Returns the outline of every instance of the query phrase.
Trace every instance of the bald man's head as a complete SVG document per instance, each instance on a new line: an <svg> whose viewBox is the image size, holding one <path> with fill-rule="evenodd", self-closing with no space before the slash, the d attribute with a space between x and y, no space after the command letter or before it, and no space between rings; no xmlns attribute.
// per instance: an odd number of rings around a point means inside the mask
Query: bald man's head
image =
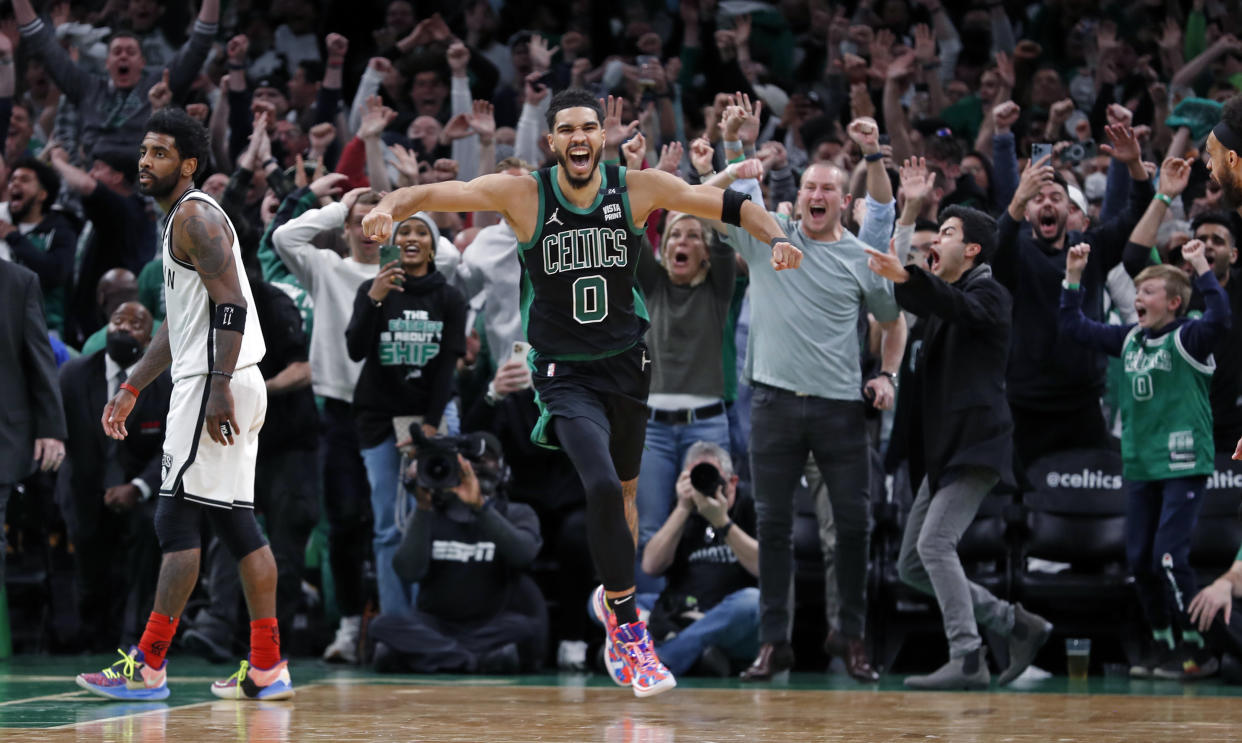
<svg viewBox="0 0 1242 743"><path fill-rule="evenodd" d="M138 287L136 278L132 272L124 268L113 268L104 273L97 283L96 300L104 318L109 318L118 306L125 302L138 300Z"/></svg>

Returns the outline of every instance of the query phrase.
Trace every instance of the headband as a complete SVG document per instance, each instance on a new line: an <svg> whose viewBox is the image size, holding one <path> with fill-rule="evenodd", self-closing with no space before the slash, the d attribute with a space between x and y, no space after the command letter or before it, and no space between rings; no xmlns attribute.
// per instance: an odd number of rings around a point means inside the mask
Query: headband
<svg viewBox="0 0 1242 743"><path fill-rule="evenodd" d="M1223 119L1212 131L1220 143L1226 148L1242 154L1242 135L1232 129Z"/></svg>

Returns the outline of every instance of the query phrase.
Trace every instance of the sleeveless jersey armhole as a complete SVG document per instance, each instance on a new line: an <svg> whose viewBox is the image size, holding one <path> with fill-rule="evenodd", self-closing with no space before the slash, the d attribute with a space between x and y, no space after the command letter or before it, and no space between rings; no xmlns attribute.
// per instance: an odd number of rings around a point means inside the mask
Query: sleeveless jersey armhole
<svg viewBox="0 0 1242 743"><path fill-rule="evenodd" d="M639 226L635 223L633 212L629 198L626 174L627 170L626 166L617 166L617 176L618 188L621 194L626 221L627 226L633 235L642 237L645 233L645 227Z"/></svg>
<svg viewBox="0 0 1242 743"><path fill-rule="evenodd" d="M531 236L528 241L519 241L519 258L523 257L525 252L533 247L537 241L542 229L545 211L545 186L542 175L539 170L530 171L530 176L535 179L538 198L537 212Z"/></svg>

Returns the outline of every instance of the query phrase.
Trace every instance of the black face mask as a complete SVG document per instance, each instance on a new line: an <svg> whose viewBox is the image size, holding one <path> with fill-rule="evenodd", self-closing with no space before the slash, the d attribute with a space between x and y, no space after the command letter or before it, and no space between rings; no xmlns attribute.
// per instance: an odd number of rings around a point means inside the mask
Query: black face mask
<svg viewBox="0 0 1242 743"><path fill-rule="evenodd" d="M129 368L142 356L142 349L139 341L130 334L124 331L110 331L106 337L106 354L123 369Z"/></svg>

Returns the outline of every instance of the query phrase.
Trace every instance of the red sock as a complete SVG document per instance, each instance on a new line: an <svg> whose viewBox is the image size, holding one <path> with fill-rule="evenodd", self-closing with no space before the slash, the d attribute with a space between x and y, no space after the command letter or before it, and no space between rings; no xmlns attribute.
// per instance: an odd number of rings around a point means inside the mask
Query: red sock
<svg viewBox="0 0 1242 743"><path fill-rule="evenodd" d="M172 639L179 623L179 618L167 616L153 611L150 615L143 634L138 645L144 656L145 662L151 667L157 669L162 667Z"/></svg>
<svg viewBox="0 0 1242 743"><path fill-rule="evenodd" d="M280 662L281 658L280 648L279 631L276 618L270 617L250 621L250 664L260 669L270 669Z"/></svg>

